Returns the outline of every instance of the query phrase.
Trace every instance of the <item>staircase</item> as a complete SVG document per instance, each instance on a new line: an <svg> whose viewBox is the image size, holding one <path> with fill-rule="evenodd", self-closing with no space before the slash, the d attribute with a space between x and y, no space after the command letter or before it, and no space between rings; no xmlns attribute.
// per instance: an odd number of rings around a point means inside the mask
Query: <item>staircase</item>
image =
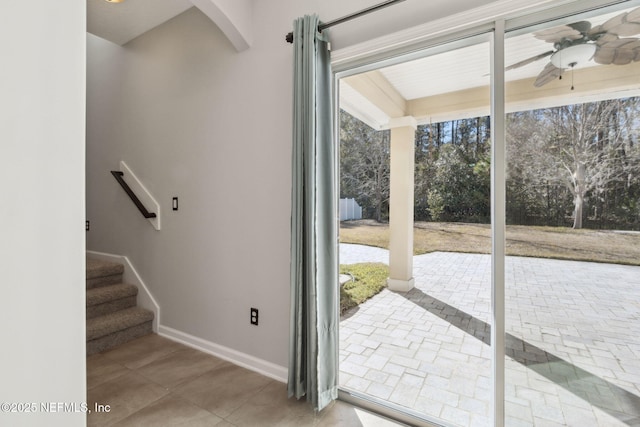
<svg viewBox="0 0 640 427"><path fill-rule="evenodd" d="M145 335L152 333L153 312L137 307L137 298L138 290L136 286L122 283L123 279L124 265L117 263L87 258L86 265L86 316L87 356L103 351Z"/></svg>

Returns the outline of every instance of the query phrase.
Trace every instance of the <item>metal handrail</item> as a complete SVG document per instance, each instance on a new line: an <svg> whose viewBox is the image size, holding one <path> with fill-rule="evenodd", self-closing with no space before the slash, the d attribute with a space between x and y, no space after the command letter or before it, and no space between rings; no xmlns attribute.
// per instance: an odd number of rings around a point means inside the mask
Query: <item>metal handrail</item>
<svg viewBox="0 0 640 427"><path fill-rule="evenodd" d="M130 198L145 218L155 218L156 214L147 210L140 200L131 189L125 181L123 177L124 173L120 171L111 171L111 173L114 177L119 183Z"/></svg>

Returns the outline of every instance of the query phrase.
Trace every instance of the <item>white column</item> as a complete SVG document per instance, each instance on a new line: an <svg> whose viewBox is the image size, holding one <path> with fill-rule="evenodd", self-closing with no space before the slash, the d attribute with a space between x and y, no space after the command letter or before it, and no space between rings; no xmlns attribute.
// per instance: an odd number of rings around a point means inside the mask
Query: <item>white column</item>
<svg viewBox="0 0 640 427"><path fill-rule="evenodd" d="M389 256L390 276L388 280L388 286L390 290L406 292L414 287L413 268L414 172L415 132L417 127L416 120L412 117L393 118L390 123L391 132L390 151L390 233Z"/></svg>

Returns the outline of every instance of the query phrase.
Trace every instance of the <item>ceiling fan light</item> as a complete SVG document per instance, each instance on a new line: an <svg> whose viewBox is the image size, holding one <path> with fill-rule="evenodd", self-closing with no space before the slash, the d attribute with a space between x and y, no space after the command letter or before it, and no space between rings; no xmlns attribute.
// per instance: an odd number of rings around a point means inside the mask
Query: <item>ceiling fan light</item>
<svg viewBox="0 0 640 427"><path fill-rule="evenodd" d="M562 49L552 55L550 59L551 63L557 68L564 69L585 63L591 59L595 53L596 49L596 44L577 44L579 45L570 46L564 49Z"/></svg>

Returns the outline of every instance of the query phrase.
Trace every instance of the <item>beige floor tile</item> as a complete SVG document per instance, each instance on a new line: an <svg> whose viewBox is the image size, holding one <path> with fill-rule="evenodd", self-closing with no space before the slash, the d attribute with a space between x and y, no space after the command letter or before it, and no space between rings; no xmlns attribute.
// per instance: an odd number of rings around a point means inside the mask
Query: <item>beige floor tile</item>
<svg viewBox="0 0 640 427"><path fill-rule="evenodd" d="M205 426L228 427L332 427L336 426L377 427L396 427L400 425L342 402L335 402L319 413L315 412L306 400L288 399L285 384L190 348L156 336L141 338L116 349L87 358L88 403L91 410L96 403L111 406L108 413L89 413L87 421L87 426L169 426L198 427Z"/></svg>
<svg viewBox="0 0 640 427"><path fill-rule="evenodd" d="M249 400L253 399L266 385L273 381L268 378L248 370L229 363L225 362L216 368L187 383L182 384L175 389L175 393L184 397L199 406L221 417L225 418Z"/></svg>
<svg viewBox="0 0 640 427"><path fill-rule="evenodd" d="M131 369L136 369L154 361L173 352L187 348L186 346L175 342L155 334L150 334L123 345L102 353L104 356Z"/></svg>
<svg viewBox="0 0 640 427"><path fill-rule="evenodd" d="M236 410L229 416L225 419L239 427L261 426L268 427L274 426L283 427L316 426L320 419L320 415L315 413L310 404L303 399L299 401L293 398L289 399L287 395L286 385L280 382L272 381L255 396Z"/></svg>
<svg viewBox="0 0 640 427"><path fill-rule="evenodd" d="M168 394L168 390L134 372L131 372L127 375L122 375L116 378L101 384L89 390L87 401L90 410L93 410L88 415L88 424L92 426L102 426L111 424L124 418L152 403ZM94 409L96 404L103 405L108 405L108 412L96 412Z"/></svg>
<svg viewBox="0 0 640 427"><path fill-rule="evenodd" d="M170 394L145 407L113 425L115 427L161 427L165 426L170 427L196 427L219 426L223 420L207 411L178 396Z"/></svg>
<svg viewBox="0 0 640 427"><path fill-rule="evenodd" d="M168 354L135 370L144 376L161 385L170 389L174 388L180 384L190 381L219 366L225 362L223 360L191 348L184 348Z"/></svg>
<svg viewBox="0 0 640 427"><path fill-rule="evenodd" d="M129 369L118 363L117 363L101 354L94 354L94 355L87 357L86 365L87 373L87 389L91 389L99 385L125 374L131 372Z"/></svg>

